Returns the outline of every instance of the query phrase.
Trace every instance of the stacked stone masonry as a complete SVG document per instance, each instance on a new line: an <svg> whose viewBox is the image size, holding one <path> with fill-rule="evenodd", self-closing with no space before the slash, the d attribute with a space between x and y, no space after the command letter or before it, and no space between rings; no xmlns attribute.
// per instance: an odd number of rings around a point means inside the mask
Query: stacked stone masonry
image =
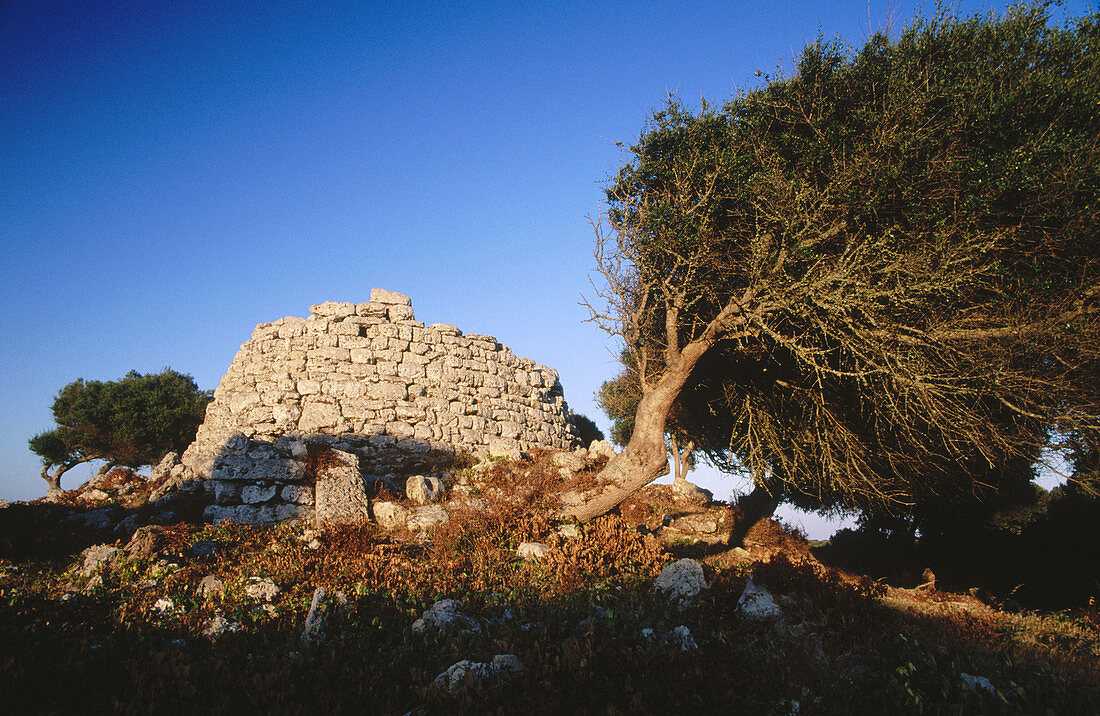
<svg viewBox="0 0 1100 716"><path fill-rule="evenodd" d="M311 514L315 495L305 466L309 444L322 443L357 456L365 479L408 475L457 452L506 454L535 448L572 449L578 440L556 371L517 356L489 335L466 335L448 323L427 326L416 320L408 296L373 288L370 303L324 303L310 307L310 318L290 317L257 326L250 340L243 344L216 391L195 441L182 456L182 463L198 478L208 479L216 502L211 515L247 522L272 523Z"/></svg>

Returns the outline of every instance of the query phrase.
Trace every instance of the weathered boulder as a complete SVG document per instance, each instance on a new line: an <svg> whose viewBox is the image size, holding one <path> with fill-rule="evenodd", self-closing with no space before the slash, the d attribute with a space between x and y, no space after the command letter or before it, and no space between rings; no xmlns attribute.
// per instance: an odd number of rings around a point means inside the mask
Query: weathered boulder
<svg viewBox="0 0 1100 716"><path fill-rule="evenodd" d="M491 662L475 662L468 660L459 661L437 676L433 681L434 685L448 695L456 696L476 684L489 679L506 679L511 676L522 672L522 664L517 656L509 654L494 655Z"/></svg>
<svg viewBox="0 0 1100 716"><path fill-rule="evenodd" d="M407 479L405 488L408 499L420 505L432 504L441 501L444 493L444 485L438 477L414 475Z"/></svg>
<svg viewBox="0 0 1100 716"><path fill-rule="evenodd" d="M782 611L769 590L762 586L756 584L750 577L738 601L738 608L742 615L753 621L764 621L782 618Z"/></svg>
<svg viewBox="0 0 1100 716"><path fill-rule="evenodd" d="M326 603L326 589L318 587L314 592L301 637L301 641L304 646L311 646L322 641L326 638L324 631L325 623L328 616L328 611Z"/></svg>
<svg viewBox="0 0 1100 716"><path fill-rule="evenodd" d="M665 567L655 581L654 588L656 593L681 609L691 605L695 600L707 587L702 565L696 560L684 558L670 564Z"/></svg>
<svg viewBox="0 0 1100 716"><path fill-rule="evenodd" d="M432 626L442 631L452 632L457 631L471 631L479 634L481 630L477 622L460 611L461 602L450 599L444 599L436 602L418 619L411 626L413 633L422 633Z"/></svg>
<svg viewBox="0 0 1100 716"><path fill-rule="evenodd" d="M84 550L81 555L80 575L87 577L92 576L102 568L111 568L122 555L122 550L111 545L101 544L91 546Z"/></svg>
<svg viewBox="0 0 1100 716"><path fill-rule="evenodd" d="M131 560L150 559L160 552L166 545L165 528L157 525L148 525L135 530L130 540L124 548L125 556Z"/></svg>
<svg viewBox="0 0 1100 716"><path fill-rule="evenodd" d="M516 552L519 557L528 561L541 559L548 553L550 549L548 545L540 543L530 542L523 542L518 547Z"/></svg>
<svg viewBox="0 0 1100 716"><path fill-rule="evenodd" d="M408 518L406 522L406 526L411 532L418 532L425 531L449 521L449 515L443 508L437 505L428 505L416 509Z"/></svg>
<svg viewBox="0 0 1100 716"><path fill-rule="evenodd" d="M409 510L402 505L392 502L375 502L373 505L373 511L375 519L379 525L388 530L403 529L407 528L407 524L409 517Z"/></svg>
<svg viewBox="0 0 1100 716"><path fill-rule="evenodd" d="M249 597L257 601L271 602L280 592L279 587L269 578L249 577L242 586L242 591Z"/></svg>
<svg viewBox="0 0 1100 716"><path fill-rule="evenodd" d="M227 633L231 633L241 631L242 627L239 623L230 621L221 615L217 615L205 623L203 635L211 639L215 639Z"/></svg>
<svg viewBox="0 0 1100 716"><path fill-rule="evenodd" d="M671 486L671 492L675 498L689 502L708 505L713 501L713 493L686 480L674 480Z"/></svg>
<svg viewBox="0 0 1100 716"><path fill-rule="evenodd" d="M594 440L588 448L588 458L594 460L600 457L605 457L609 459L615 457L616 453L613 446L608 442L604 440Z"/></svg>

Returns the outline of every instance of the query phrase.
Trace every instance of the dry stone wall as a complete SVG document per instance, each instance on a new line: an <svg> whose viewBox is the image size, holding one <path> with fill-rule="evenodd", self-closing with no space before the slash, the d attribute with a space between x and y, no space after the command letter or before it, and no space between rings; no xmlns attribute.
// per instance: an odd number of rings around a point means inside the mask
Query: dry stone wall
<svg viewBox="0 0 1100 716"><path fill-rule="evenodd" d="M257 326L250 340L243 344L217 389L195 441L182 456L182 463L198 478L208 479L216 501L210 515L246 522L280 522L312 513L316 495L305 466L309 445L322 443L356 456L366 478L408 476L458 452L508 454L533 448L572 449L578 440L556 371L517 356L490 335L465 335L453 325L416 322L409 297L375 288L368 303L323 303L311 307L309 318L290 317Z"/></svg>

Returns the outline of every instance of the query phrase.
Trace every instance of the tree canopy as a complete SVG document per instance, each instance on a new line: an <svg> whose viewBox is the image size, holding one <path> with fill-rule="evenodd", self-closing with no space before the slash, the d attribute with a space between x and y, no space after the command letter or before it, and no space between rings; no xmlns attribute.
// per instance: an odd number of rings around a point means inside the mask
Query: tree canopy
<svg viewBox="0 0 1100 716"><path fill-rule="evenodd" d="M30 449L43 459L42 476L52 488L60 488L61 475L76 465L93 460L106 460L105 470L115 465L137 467L154 463L169 451L182 451L194 438L212 396L209 392L199 390L192 377L166 368L158 373L145 375L132 371L117 381L87 381L79 379L64 386L53 401L52 411L57 427L29 439Z"/></svg>
<svg viewBox="0 0 1100 716"><path fill-rule="evenodd" d="M771 77L718 108L706 103L695 113L674 99L653 115L607 192L607 215L597 222L596 260L605 287L592 304L595 320L625 342L641 394L631 442L606 476L619 486L576 514L584 519L607 509L657 474L656 430L663 434L669 414L714 462L746 468L766 491L811 506L902 512L923 504L966 504L1027 485L1031 464L1056 433L1080 454L1095 452L1100 432L1100 111L1100 27L1096 13L1054 28L1043 6L1015 6L1003 17L917 19L896 41L877 34L857 50L822 40L804 48L791 77Z"/></svg>

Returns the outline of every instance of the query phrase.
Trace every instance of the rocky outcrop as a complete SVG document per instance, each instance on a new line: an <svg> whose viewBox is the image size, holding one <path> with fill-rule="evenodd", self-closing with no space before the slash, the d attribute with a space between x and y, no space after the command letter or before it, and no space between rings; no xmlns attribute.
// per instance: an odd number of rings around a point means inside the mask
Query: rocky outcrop
<svg viewBox="0 0 1100 716"><path fill-rule="evenodd" d="M270 523L308 517L321 510L320 485L306 468L311 446L321 445L354 456L367 483L382 476L404 485L406 476L429 471L457 453L516 456L532 448L571 449L578 440L556 371L517 356L489 335L466 335L450 324L425 325L415 319L409 297L375 288L368 303L324 303L312 306L309 318L287 318L257 326L250 340L243 344L218 387L196 439L181 458L188 475L207 482L215 502L206 517L256 523ZM416 501L438 500L432 485ZM361 504L350 511L367 514Z"/></svg>

